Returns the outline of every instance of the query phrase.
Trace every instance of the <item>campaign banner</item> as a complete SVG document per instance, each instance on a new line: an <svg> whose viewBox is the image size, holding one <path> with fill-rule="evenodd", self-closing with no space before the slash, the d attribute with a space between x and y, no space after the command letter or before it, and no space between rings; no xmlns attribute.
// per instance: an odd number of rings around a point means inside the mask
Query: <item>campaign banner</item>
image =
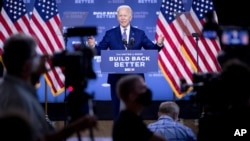
<svg viewBox="0 0 250 141"><path fill-rule="evenodd" d="M157 72L158 70L158 62L157 64L158 56L158 51L156 50L102 50L101 53L101 71L105 73L140 73Z"/></svg>

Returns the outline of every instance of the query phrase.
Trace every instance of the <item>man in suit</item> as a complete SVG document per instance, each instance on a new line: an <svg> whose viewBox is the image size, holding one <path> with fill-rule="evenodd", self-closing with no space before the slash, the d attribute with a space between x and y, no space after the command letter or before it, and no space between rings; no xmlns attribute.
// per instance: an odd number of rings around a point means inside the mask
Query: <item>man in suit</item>
<svg viewBox="0 0 250 141"><path fill-rule="evenodd" d="M157 43L155 44L147 37L144 31L137 28L133 27L130 23L132 19L132 10L130 6L126 5L122 5L117 8L117 17L119 24L118 26L107 31L106 32L101 42L97 45L95 45L95 40L93 40L91 44L89 41L90 46L95 46L96 52L97 55L101 55L101 50L108 50L106 49L115 50L139 50L143 48L146 49L151 49L160 50L163 45L163 40L164 40L163 36L160 35L158 39L157 38ZM113 109L114 119L116 118L120 110L120 102L116 94L116 84L118 80L122 77L126 75L127 74L109 74L108 77L108 82L110 85L111 89L111 96L113 105ZM144 78L144 74L139 74L142 75Z"/></svg>

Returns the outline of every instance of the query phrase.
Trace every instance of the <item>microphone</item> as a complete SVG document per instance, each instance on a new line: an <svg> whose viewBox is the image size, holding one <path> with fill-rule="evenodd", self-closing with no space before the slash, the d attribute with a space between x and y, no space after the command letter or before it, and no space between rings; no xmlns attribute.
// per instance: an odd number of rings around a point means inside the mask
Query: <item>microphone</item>
<svg viewBox="0 0 250 141"><path fill-rule="evenodd" d="M195 37L200 37L200 34L198 33L192 33L192 36Z"/></svg>
<svg viewBox="0 0 250 141"><path fill-rule="evenodd" d="M128 47L128 44L126 39L122 39L122 43L127 47Z"/></svg>
<svg viewBox="0 0 250 141"><path fill-rule="evenodd" d="M132 37L131 39L130 37L129 46L130 44L129 49L131 49L132 48L135 42L135 39Z"/></svg>
<svg viewBox="0 0 250 141"><path fill-rule="evenodd" d="M132 36L132 38L130 38L130 42L131 46L133 46L135 42L135 40Z"/></svg>

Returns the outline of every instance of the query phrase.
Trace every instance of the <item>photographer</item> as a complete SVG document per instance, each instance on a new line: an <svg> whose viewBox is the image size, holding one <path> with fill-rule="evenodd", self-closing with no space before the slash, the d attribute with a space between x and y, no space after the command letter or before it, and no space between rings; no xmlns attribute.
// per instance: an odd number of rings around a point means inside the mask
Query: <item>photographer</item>
<svg viewBox="0 0 250 141"><path fill-rule="evenodd" d="M209 141L213 140L218 141L229 139L248 141L250 140L249 133L242 134L240 130L242 129L249 132L250 128L249 120L250 106L250 94L249 90L250 70L250 56L249 33L249 20L242 15L243 11L234 11L231 9L240 4L241 7L248 6L239 2L237 3L228 1L228 4L225 8L225 3L221 1L215 1L215 8L217 12L220 25L212 20L214 14L207 17L208 19L203 28L203 37L207 31L213 31L213 37L204 37L211 39L219 39L221 50L217 57L217 59L220 64L222 72L216 73L205 73L198 75L194 75L193 80L193 86L195 93L196 102L200 105L202 112L199 122L198 141ZM235 15L241 15L236 17L224 16L225 13L230 15L233 11ZM242 10L246 10L244 7ZM239 14L235 14L235 13L239 12Z"/></svg>
<svg viewBox="0 0 250 141"><path fill-rule="evenodd" d="M58 131L54 131L56 130L48 124L45 117L45 113L42 107L37 98L37 95L34 83L39 79L40 75L46 72L45 66L46 56L41 57L37 54L36 50L37 44L35 41L35 39L30 36L20 33L13 35L6 40L3 47L4 51L2 56L4 65L6 69L6 73L0 81L0 111L4 113L12 110L16 110L29 116L29 120L31 123L33 129L32 132L32 136L34 140L58 141L63 140L67 138L77 131L79 131L94 127L96 127L97 121L96 117L87 115L80 118L63 129Z"/></svg>

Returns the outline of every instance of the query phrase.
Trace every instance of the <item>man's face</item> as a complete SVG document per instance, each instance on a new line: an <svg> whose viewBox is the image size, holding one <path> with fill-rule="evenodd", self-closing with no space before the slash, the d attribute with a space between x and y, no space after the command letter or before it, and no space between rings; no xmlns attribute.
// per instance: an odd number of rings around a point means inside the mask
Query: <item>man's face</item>
<svg viewBox="0 0 250 141"><path fill-rule="evenodd" d="M119 24L123 27L127 27L130 23L132 18L132 14L130 10L127 8L122 8L118 11L117 16Z"/></svg>
<svg viewBox="0 0 250 141"><path fill-rule="evenodd" d="M88 36L87 39L87 45L91 47L95 46L96 43L94 42L96 42L94 37L92 36Z"/></svg>

